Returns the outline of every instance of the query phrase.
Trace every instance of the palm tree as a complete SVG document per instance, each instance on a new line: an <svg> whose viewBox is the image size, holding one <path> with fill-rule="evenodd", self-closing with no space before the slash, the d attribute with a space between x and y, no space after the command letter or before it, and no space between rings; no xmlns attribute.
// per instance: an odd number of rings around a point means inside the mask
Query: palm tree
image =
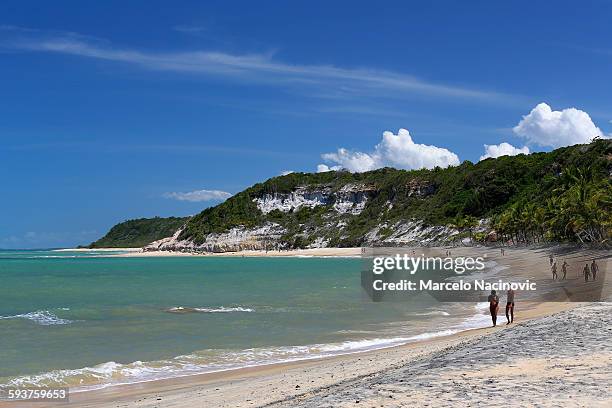
<svg viewBox="0 0 612 408"><path fill-rule="evenodd" d="M542 207L537 207L534 211L532 218L538 237L538 241L544 241L544 231L546 218L545 215L545 209Z"/></svg>
<svg viewBox="0 0 612 408"><path fill-rule="evenodd" d="M479 223L478 219L470 215L467 215L463 220L463 226L468 229L470 238L470 241L473 245L473 228L478 227Z"/></svg>

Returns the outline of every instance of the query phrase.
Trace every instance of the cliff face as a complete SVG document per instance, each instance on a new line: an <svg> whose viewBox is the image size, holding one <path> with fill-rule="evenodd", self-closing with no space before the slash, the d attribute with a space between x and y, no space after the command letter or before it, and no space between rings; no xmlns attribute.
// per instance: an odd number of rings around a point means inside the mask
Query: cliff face
<svg viewBox="0 0 612 408"><path fill-rule="evenodd" d="M235 227L224 233L212 233L208 235L203 243L196 244L193 240L185 239L180 239L180 235L184 229L180 229L171 237L156 241L144 247L144 251L172 251L189 252L193 251L204 252L213 252L217 253L226 252L234 252L244 250L270 250L280 248L279 244L279 240L287 230L277 224L267 223L260 227L248 229L243 227Z"/></svg>
<svg viewBox="0 0 612 408"><path fill-rule="evenodd" d="M302 212L307 215L311 213L318 215L323 222L313 223L311 217L305 217L298 225L284 226L276 222L265 221L262 225L250 228L243 226L234 227L224 232L214 232L207 234L202 242L183 238L184 228L179 229L173 236L156 241L146 246L144 250L151 251L163 250L174 251L222 252L231 252L243 250L264 250L285 249L291 247L323 248L333 245L332 239L339 235L341 239L348 236L347 230L349 223L363 212L369 200L378 194L375 187L362 184L349 183L336 190L329 186L298 186L294 191L282 193L265 193L252 199L258 212L266 216L275 213L285 215ZM428 226L419 220L407 220L393 223L384 222L373 227L363 238L363 245L396 245L449 240L457 231L444 226ZM413 181L407 185L407 196L423 198L435 192L435 186L417 181ZM386 208L392 208L393 204L389 201Z"/></svg>
<svg viewBox="0 0 612 408"><path fill-rule="evenodd" d="M268 193L253 200L257 205L257 207L264 215L276 210L278 210L285 213L298 210L301 208L313 208L319 206L330 206L335 211L340 214L349 214L356 215L360 214L365 207L368 197L374 193L375 189L364 185L352 184L347 184L337 191L333 191L331 187L327 186L318 187L298 187L296 190L289 193Z"/></svg>
<svg viewBox="0 0 612 408"><path fill-rule="evenodd" d="M304 210L313 210L317 209L325 212L327 221L317 227L310 225L309 220L304 220L293 233L299 239L311 239L305 247L328 247L330 239L326 237L324 231L332 229L342 230L347 224L342 218L358 215L363 211L368 200L376 191L373 187L350 183L336 190L328 186L299 186L293 191L285 193L266 193L252 199L257 211L264 215L268 215L276 211L282 214L292 214ZM243 250L263 250L284 249L292 246L295 242L287 242L286 236L291 230L276 222L265 221L262 225L250 228L239 226L233 227L224 232L214 232L207 234L202 242L183 238L184 228L179 229L173 236L159 240L147 245L144 249L148 251L164 250L173 251L231 252Z"/></svg>

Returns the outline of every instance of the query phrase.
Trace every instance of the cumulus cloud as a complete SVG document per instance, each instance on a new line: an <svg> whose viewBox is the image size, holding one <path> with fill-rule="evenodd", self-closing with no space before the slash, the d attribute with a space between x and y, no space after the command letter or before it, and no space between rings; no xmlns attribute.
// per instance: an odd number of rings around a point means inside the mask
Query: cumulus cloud
<svg viewBox="0 0 612 408"><path fill-rule="evenodd" d="M389 131L383 133L382 141L374 147L374 151L369 153L349 150L341 147L334 153L326 153L321 156L326 162L333 163L334 167L323 164L318 165L317 172L344 169L353 172L364 172L383 167L393 167L403 169L414 169L455 166L459 164L459 157L449 150L435 146L415 143L406 129L399 129L397 135Z"/></svg>
<svg viewBox="0 0 612 408"><path fill-rule="evenodd" d="M485 155L481 156L479 160L483 160L489 158L495 158L503 156L514 156L520 154L529 154L529 148L526 146L519 148L515 147L507 142L503 142L497 145L484 145L485 151Z"/></svg>
<svg viewBox="0 0 612 408"><path fill-rule="evenodd" d="M163 195L165 198L174 199L181 201L197 202L208 201L221 200L225 200L233 195L230 193L218 190L195 190L197 191L185 192L170 192Z"/></svg>
<svg viewBox="0 0 612 408"><path fill-rule="evenodd" d="M284 170L282 171L281 171L280 175L283 176L294 173L294 171L292 170Z"/></svg>
<svg viewBox="0 0 612 408"><path fill-rule="evenodd" d="M590 116L584 111L574 108L568 108L561 111L553 111L550 106L545 103L540 103L512 129L518 135L526 139L528 143L546 147L551 147L555 148L565 146L577 144L590 143L594 137L605 137L602 132L593 122Z"/></svg>
<svg viewBox="0 0 612 408"><path fill-rule="evenodd" d="M317 173L327 172L332 171L337 171L342 169L342 166L329 166L325 164L321 164L317 165Z"/></svg>
<svg viewBox="0 0 612 408"><path fill-rule="evenodd" d="M377 159L371 154L355 151L350 151L344 148L339 148L336 153L326 153L321 156L327 162L338 163L338 166L333 166L332 170L336 170L340 168L344 168L352 172L365 172L380 167L377 163Z"/></svg>

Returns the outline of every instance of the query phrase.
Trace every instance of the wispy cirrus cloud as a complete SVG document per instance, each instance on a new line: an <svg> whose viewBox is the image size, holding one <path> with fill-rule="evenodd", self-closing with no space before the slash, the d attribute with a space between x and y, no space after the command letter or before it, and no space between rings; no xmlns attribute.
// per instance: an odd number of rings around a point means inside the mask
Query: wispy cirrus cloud
<svg viewBox="0 0 612 408"><path fill-rule="evenodd" d="M172 28L176 31L187 34L199 34L203 32L207 31L207 27L203 25L178 25Z"/></svg>
<svg viewBox="0 0 612 408"><path fill-rule="evenodd" d="M228 192L217 190L195 190L197 191L185 192L170 192L163 194L163 198L175 199L181 201L197 202L210 201L221 201L226 199L232 196L232 194Z"/></svg>
<svg viewBox="0 0 612 408"><path fill-rule="evenodd" d="M146 69L171 72L230 77L251 81L257 81L289 86L305 86L319 90L325 89L325 93L343 96L359 94L376 94L398 98L408 94L418 94L443 98L452 98L474 100L507 102L512 96L492 91L482 90L475 88L445 84L387 70L368 68L346 68L329 65L290 64L274 58L271 53L239 54L202 50L159 52L134 49L114 46L106 42L73 33L46 32L3 26L1 31L11 34L2 41L3 47L35 52L48 52L136 65Z"/></svg>

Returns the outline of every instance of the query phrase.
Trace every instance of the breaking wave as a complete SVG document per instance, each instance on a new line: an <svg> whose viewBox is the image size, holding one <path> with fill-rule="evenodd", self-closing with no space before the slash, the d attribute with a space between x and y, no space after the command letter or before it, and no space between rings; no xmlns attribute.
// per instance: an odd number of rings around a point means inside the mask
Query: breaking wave
<svg viewBox="0 0 612 408"><path fill-rule="evenodd" d="M44 326L57 325L64 325L69 324L74 322L67 319L60 318L52 312L45 310L39 310L37 311L9 316L0 316L0 320L17 319L24 319L32 321L37 324ZM62 310L67 310L67 308L62 308Z"/></svg>
<svg viewBox="0 0 612 408"><path fill-rule="evenodd" d="M166 360L151 361L147 362L137 361L127 364L123 364L111 361L91 367L72 369L56 370L41 374L21 376L0 385L0 389L10 387L68 386L75 391L82 391L103 388L110 386L194 375L262 365L320 358L386 348L437 337L450 335L456 332L451 329L406 337L382 338L348 341L336 343L244 349L245 350L204 350Z"/></svg>
<svg viewBox="0 0 612 408"><path fill-rule="evenodd" d="M225 307L209 308L191 307L175 306L177 307L172 307L165 310L166 312L173 313L220 313L243 312L254 312L255 310L251 308L241 307Z"/></svg>

